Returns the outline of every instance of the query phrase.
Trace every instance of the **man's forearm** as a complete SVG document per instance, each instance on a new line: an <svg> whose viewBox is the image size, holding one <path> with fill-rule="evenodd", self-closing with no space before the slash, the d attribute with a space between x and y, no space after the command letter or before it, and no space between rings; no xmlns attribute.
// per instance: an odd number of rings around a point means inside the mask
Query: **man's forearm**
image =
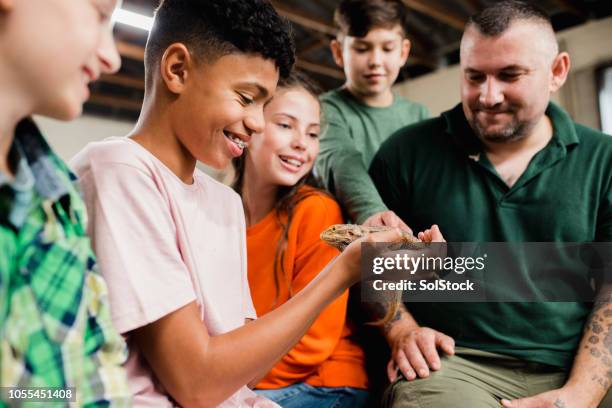
<svg viewBox="0 0 612 408"><path fill-rule="evenodd" d="M394 314L381 328L383 334L389 343L392 337L401 329L415 328L419 326L410 313L406 309L404 304L400 303ZM391 305L387 303L364 303L364 308L368 316L371 321L380 320L384 318L390 311Z"/></svg>
<svg viewBox="0 0 612 408"><path fill-rule="evenodd" d="M567 386L580 392L595 406L604 398L612 382L612 302L611 293L606 294L595 305L585 327L585 331L578 350L571 373L566 385Z"/></svg>
<svg viewBox="0 0 612 408"><path fill-rule="evenodd" d="M395 314L384 326L384 334L388 342L391 343L391 339L393 339L399 331L407 330L411 330L418 327L418 324L411 314L407 310L404 304L402 302L398 308Z"/></svg>

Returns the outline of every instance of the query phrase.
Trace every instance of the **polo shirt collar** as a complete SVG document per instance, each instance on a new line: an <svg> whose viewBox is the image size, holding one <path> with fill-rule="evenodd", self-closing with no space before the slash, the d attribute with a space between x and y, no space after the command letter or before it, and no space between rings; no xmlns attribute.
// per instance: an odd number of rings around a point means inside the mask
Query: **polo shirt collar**
<svg viewBox="0 0 612 408"><path fill-rule="evenodd" d="M553 127L553 137L559 142L567 147L579 144L579 140L574 123L568 114L564 110L554 103L550 102L545 113L551 120Z"/></svg>

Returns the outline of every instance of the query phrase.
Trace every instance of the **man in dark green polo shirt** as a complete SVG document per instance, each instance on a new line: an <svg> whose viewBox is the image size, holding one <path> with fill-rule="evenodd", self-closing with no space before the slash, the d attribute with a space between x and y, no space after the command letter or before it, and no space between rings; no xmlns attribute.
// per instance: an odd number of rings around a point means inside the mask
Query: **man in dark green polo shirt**
<svg viewBox="0 0 612 408"><path fill-rule="evenodd" d="M612 137L574 123L562 109L550 102L550 96L564 84L570 66L568 53L559 52L549 18L536 7L517 1L504 1L482 11L468 22L461 44L461 87L462 103L439 117L402 129L381 147L370 168L370 174L386 205L417 232L435 223L446 240L456 242L612 242ZM608 406L606 395L612 378L612 307L608 301L594 304L571 302L530 303L410 303L385 331L393 352L388 376L395 381L386 393L385 405L407 407L522 407L585 407ZM528 285L531 281L528 274L522 277ZM395 380L396 366L402 374Z"/></svg>

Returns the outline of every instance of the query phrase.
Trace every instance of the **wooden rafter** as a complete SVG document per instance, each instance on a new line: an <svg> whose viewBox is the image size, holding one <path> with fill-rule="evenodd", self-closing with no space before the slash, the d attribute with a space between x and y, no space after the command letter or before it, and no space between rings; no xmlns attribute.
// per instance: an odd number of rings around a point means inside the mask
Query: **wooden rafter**
<svg viewBox="0 0 612 408"><path fill-rule="evenodd" d="M299 10L293 7L283 4L279 1L271 1L272 4L278 13L294 23L309 29L323 33L331 36L335 36L337 31L333 24L312 16L310 16Z"/></svg>
<svg viewBox="0 0 612 408"><path fill-rule="evenodd" d="M144 61L144 47L139 45L133 44L123 41L117 41L116 44L117 49L120 55L123 57L139 61Z"/></svg>
<svg viewBox="0 0 612 408"><path fill-rule="evenodd" d="M304 60L298 59L295 65L299 68L323 75L341 80L345 80L344 74L341 70L324 65L318 64Z"/></svg>
<svg viewBox="0 0 612 408"><path fill-rule="evenodd" d="M103 75L100 77L100 81L106 83L123 86L123 87L132 88L140 90L144 90L145 86L145 81L141 79L133 78L125 75L119 74L113 75Z"/></svg>
<svg viewBox="0 0 612 408"><path fill-rule="evenodd" d="M107 106L113 108L120 109L124 109L139 112L141 109L142 103L131 99L121 98L119 97L94 93L91 96L87 102L99 105Z"/></svg>
<svg viewBox="0 0 612 408"><path fill-rule="evenodd" d="M433 57L429 55L416 54L411 53L408 58L407 65L422 65L432 69L437 69L439 65L438 61Z"/></svg>
<svg viewBox="0 0 612 408"><path fill-rule="evenodd" d="M466 19L451 12L439 6L432 4L430 0L402 0L405 5L410 8L421 13L429 16L454 28L459 30L463 30L466 22Z"/></svg>
<svg viewBox="0 0 612 408"><path fill-rule="evenodd" d="M298 57L302 57L309 54L311 52L329 44L330 40L326 37L323 36L319 38L316 38L305 46L300 48L298 53Z"/></svg>

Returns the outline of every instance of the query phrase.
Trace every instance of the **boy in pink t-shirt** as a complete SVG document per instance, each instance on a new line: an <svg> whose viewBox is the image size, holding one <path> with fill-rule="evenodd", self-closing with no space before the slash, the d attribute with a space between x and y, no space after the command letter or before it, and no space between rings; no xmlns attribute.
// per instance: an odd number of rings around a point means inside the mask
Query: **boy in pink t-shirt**
<svg viewBox="0 0 612 408"><path fill-rule="evenodd" d="M165 164L131 138L111 138L104 141L90 144L74 158L72 164L80 179L91 221L89 232L103 272L109 283L113 322L120 333L128 333L155 321L196 300L209 335L218 335L242 326L246 319L256 319L246 276L245 229L244 214L239 196L230 189L196 169L193 175L193 184L187 184L176 176ZM137 344L132 344L127 367L135 405L157 407L171 404L163 389L156 383L149 367L144 363ZM234 397L238 401L245 396L256 396L244 388Z"/></svg>
<svg viewBox="0 0 612 408"><path fill-rule="evenodd" d="M129 138L114 138L88 146L72 163L80 177L91 219L90 232L102 273L108 280L113 320L129 345L128 380L134 393L134 406L275 406L247 389L246 384L255 384L303 335L319 312L359 278L360 244L351 245L307 286L282 306L247 325L243 323L255 318L246 280L245 239L243 213L238 195L195 169L196 159L216 168L224 168L232 158L241 155L248 141L263 130L263 107L274 92L279 76L287 77L294 62L293 47L286 24L265 0L164 0L159 7L145 53L146 89L141 117ZM368 240L393 241L401 239L399 231L374 234Z"/></svg>

